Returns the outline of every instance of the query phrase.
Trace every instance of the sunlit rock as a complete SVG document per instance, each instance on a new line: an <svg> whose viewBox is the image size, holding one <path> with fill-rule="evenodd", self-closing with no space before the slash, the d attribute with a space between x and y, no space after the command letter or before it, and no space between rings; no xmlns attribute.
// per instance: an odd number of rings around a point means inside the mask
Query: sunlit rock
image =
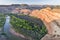
<svg viewBox="0 0 60 40"><path fill-rule="evenodd" d="M29 15L31 12L31 10L27 9L21 9L20 12L21 13L25 15Z"/></svg>
<svg viewBox="0 0 60 40"><path fill-rule="evenodd" d="M52 36L56 36L56 37L60 36L60 13L56 12L55 12L50 8L48 7L40 10L36 10L32 11L33 12L29 15L34 16L41 19L45 25L47 30L48 30L48 35L50 35L52 38ZM48 36L48 37L49 37L50 36Z"/></svg>

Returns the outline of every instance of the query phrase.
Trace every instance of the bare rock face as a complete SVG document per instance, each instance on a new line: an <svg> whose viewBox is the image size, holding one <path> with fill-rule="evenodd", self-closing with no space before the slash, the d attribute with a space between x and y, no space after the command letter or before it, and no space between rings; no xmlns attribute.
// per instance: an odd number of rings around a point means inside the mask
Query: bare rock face
<svg viewBox="0 0 60 40"><path fill-rule="evenodd" d="M48 8L41 9L41 10L34 11L31 13L35 15L31 15L41 19L45 25L47 30L48 30L48 34L55 35L60 35L60 13L52 11L52 8L51 10L48 6Z"/></svg>
<svg viewBox="0 0 60 40"><path fill-rule="evenodd" d="M48 7L49 8L42 9L36 12L37 13L31 13L34 14L34 15L31 15L41 19L45 25L47 30L48 30L48 35L45 36L41 39L44 40L60 40L60 13L58 12L53 11L53 10ZM35 14L36 14L37 15L35 15ZM55 37L54 38L54 36L55 36ZM57 37L56 38L56 36L57 36ZM59 36L59 37L58 38L58 36Z"/></svg>
<svg viewBox="0 0 60 40"><path fill-rule="evenodd" d="M50 36L52 35L47 34L40 40L60 40L60 36L58 35Z"/></svg>
<svg viewBox="0 0 60 40"><path fill-rule="evenodd" d="M40 11L42 15L43 13L44 15L45 16L41 15L45 18L42 18L42 20L46 26L47 30L48 30L48 34L44 36L41 40L60 40L60 13L56 12L52 12L51 10L43 9ZM42 12L42 10L43 10L43 11ZM40 16L40 18L41 18L41 17Z"/></svg>

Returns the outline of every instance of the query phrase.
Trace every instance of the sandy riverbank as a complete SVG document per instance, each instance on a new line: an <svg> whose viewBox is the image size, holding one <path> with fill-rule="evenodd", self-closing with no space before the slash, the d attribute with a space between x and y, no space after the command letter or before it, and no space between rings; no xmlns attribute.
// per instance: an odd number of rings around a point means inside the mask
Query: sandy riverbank
<svg viewBox="0 0 60 40"><path fill-rule="evenodd" d="M10 28L10 33L18 37L22 38L26 40L32 40L32 38L19 33L15 32L13 28Z"/></svg>

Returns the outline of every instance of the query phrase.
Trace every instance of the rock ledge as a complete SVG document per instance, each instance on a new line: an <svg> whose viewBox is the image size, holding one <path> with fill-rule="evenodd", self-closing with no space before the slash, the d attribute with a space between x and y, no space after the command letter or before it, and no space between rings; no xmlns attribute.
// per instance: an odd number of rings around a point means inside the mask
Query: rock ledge
<svg viewBox="0 0 60 40"><path fill-rule="evenodd" d="M57 37L56 35L52 36L48 34L47 34L40 40L60 40L60 36L58 35Z"/></svg>

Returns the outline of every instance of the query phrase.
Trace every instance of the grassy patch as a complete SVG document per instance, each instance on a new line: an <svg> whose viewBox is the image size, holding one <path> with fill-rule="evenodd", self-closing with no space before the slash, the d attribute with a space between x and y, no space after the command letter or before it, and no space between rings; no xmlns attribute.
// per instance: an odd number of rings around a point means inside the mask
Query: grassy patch
<svg viewBox="0 0 60 40"><path fill-rule="evenodd" d="M5 15L4 14L0 14L0 27L3 27L5 22Z"/></svg>

